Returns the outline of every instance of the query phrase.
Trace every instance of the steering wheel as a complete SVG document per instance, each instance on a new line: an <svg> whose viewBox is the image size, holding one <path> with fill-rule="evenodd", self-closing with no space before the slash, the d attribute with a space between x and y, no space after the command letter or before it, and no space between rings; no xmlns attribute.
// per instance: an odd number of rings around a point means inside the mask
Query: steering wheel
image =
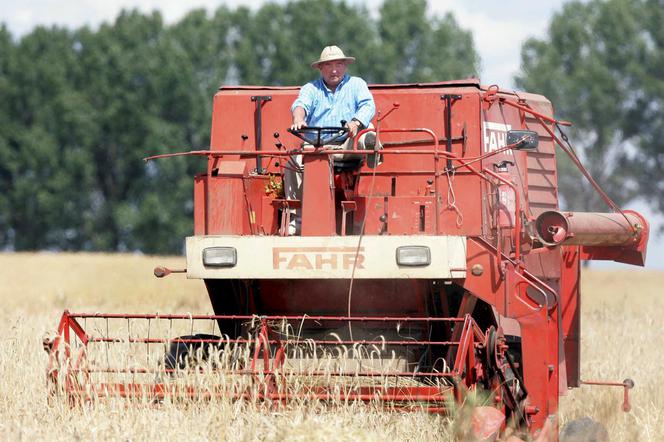
<svg viewBox="0 0 664 442"><path fill-rule="evenodd" d="M320 127L309 126L294 130L289 128L288 132L298 137L306 143L310 144L317 148L335 141L346 135L350 130L346 127Z"/></svg>

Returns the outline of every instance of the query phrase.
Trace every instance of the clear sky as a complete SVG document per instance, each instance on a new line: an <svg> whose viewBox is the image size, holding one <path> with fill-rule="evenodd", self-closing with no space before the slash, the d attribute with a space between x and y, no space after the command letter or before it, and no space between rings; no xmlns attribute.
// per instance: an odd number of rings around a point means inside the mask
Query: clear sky
<svg viewBox="0 0 664 442"><path fill-rule="evenodd" d="M532 1L525 0L429 0L429 13L441 16L448 12L452 12L461 26L472 31L476 47L482 59L480 76L484 84L498 84L502 87L513 88L512 77L519 71L521 46L528 37L540 37L545 36L551 16L562 8L563 0ZM204 8L211 12L223 3L232 8L242 5L258 8L265 0L188 0L30 0L15 1L0 0L0 21L6 24L16 38L28 32L36 26L56 24L74 28L86 25L94 27L105 21L112 21L122 8L137 8L144 12L159 10L168 23L178 21L189 9ZM651 233L647 267L664 269L664 237ZM650 219L652 231L658 229L664 222L663 216L655 217L645 205L637 203L630 207L641 212ZM363 3L371 10L377 10L382 0L347 0L353 3Z"/></svg>

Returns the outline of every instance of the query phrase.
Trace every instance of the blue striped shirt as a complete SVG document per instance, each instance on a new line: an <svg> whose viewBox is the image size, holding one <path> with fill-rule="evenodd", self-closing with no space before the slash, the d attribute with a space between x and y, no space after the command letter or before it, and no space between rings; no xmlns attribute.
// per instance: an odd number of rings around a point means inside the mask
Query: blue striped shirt
<svg viewBox="0 0 664 442"><path fill-rule="evenodd" d="M351 77L346 73L334 92L329 89L321 77L304 85L301 89L298 97L291 106L291 112L297 107L302 107L306 113L306 122L308 126L323 127L339 127L341 119L349 122L354 118L360 121L364 126L368 126L375 113L375 106L373 97L365 81L358 77Z"/></svg>

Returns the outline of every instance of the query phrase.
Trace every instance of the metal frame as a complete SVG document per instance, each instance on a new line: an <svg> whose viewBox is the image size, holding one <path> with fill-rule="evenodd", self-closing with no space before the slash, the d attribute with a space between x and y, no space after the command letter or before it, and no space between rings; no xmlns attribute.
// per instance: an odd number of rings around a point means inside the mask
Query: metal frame
<svg viewBox="0 0 664 442"><path fill-rule="evenodd" d="M168 396L187 398L229 397L233 399L251 399L282 404L291 399L301 399L374 402L390 408L405 410L423 410L436 413L444 412L451 399L463 399L465 392L477 382L476 348L484 344L484 335L470 315L463 318L405 317L289 316L211 315L152 315L71 313L65 310L61 318L56 338L44 343L49 352L48 380L50 392L62 392L71 404L108 397L161 400ZM251 349L252 357L249 369L224 371L226 375L247 376L259 389L231 393L222 385L208 385L204 388L186 384L152 383L94 383L91 376L96 373L153 374L175 374L179 371L162 368L120 368L92 365L87 358L93 346L103 343L109 345L128 343L151 345L162 345L170 343L171 339L99 336L85 330L80 321L88 318L108 320L253 321L257 323L257 331L249 338L221 340L225 344L232 343L245 345ZM448 372L418 372L357 370L346 373L287 370L285 366L288 356L287 347L304 343L319 346L346 346L353 347L365 345L398 346L438 346L455 347L457 351L454 364ZM408 324L457 323L462 328L458 341L366 340L304 340L293 338L284 339L275 333L270 325L272 321L321 322L345 324L352 323ZM291 393L287 384L287 376L299 376L323 376L357 378L400 378L407 377L448 379L451 386L412 386L380 387L369 385L354 385L346 391L332 390L326 387L314 387ZM218 340L177 338L178 342L196 344L221 342ZM74 355L75 344L81 344ZM64 376L64 386L59 380Z"/></svg>

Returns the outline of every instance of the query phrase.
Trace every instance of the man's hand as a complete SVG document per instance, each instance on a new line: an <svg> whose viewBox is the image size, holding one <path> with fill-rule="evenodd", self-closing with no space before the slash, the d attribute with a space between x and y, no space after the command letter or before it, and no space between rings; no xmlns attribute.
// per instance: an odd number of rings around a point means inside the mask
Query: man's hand
<svg viewBox="0 0 664 442"><path fill-rule="evenodd" d="M307 126L305 120L306 116L306 112L303 107L297 106L293 111L293 123L291 126L291 130L297 130L301 129Z"/></svg>
<svg viewBox="0 0 664 442"><path fill-rule="evenodd" d="M300 120L298 121L294 121L290 128L292 129L290 130L298 130L308 126L304 120Z"/></svg>
<svg viewBox="0 0 664 442"><path fill-rule="evenodd" d="M346 123L346 127L348 128L350 136L353 137L357 134L361 124L359 121L355 120L351 120L350 122Z"/></svg>

